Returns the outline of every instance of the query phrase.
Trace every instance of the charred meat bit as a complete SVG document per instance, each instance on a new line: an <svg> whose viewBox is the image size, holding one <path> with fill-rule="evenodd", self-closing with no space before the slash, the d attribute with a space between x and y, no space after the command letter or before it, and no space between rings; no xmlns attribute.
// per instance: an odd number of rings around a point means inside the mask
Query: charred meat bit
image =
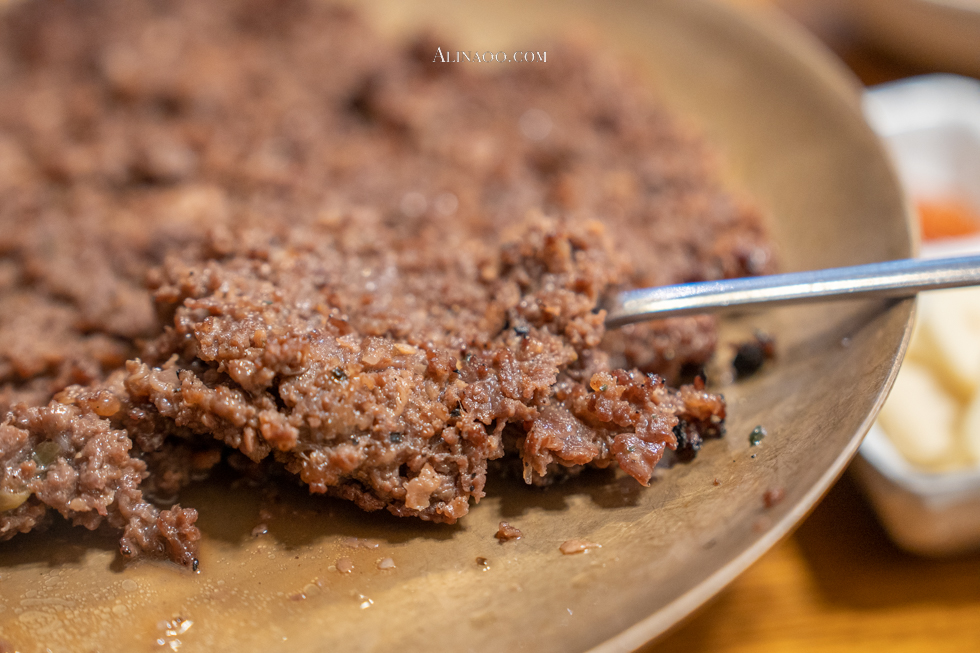
<svg viewBox="0 0 980 653"><path fill-rule="evenodd" d="M734 370L736 379L746 378L758 372L765 362L775 357L775 343L772 337L767 334L757 331L751 340L737 345L736 354L732 362L732 366Z"/></svg>

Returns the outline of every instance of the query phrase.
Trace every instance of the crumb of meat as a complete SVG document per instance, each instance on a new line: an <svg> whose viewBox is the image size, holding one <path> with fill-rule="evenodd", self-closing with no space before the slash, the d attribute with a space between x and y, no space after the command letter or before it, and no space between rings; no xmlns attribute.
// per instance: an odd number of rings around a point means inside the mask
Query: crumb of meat
<svg viewBox="0 0 980 653"><path fill-rule="evenodd" d="M416 477L405 483L405 506L410 509L422 511L429 507L431 495L440 488L441 484L438 476L431 464L426 463Z"/></svg>
<svg viewBox="0 0 980 653"><path fill-rule="evenodd" d="M377 563L377 568L380 570L390 570L396 567L395 563L393 559L389 557L381 558Z"/></svg>
<svg viewBox="0 0 980 653"><path fill-rule="evenodd" d="M781 502L785 497L785 488L781 487L778 487L767 490L763 495L763 500L764 506L768 509L773 507Z"/></svg>
<svg viewBox="0 0 980 653"><path fill-rule="evenodd" d="M592 549L599 548L603 545L581 539L570 539L563 542L559 547L562 554L567 555L571 555L585 553Z"/></svg>
<svg viewBox="0 0 980 653"><path fill-rule="evenodd" d="M519 539L523 536L522 532L517 528L505 521L501 521L495 536L501 543L508 541Z"/></svg>
<svg viewBox="0 0 980 653"><path fill-rule="evenodd" d="M576 47L564 46L553 64L480 73L426 62L427 40L406 46L380 40L354 13L311 0L277 1L103 0L75 3L36 0L10 8L0 20L0 497L0 538L44 526L54 512L90 529L103 522L121 531L124 554L167 556L193 567L198 537L193 509L157 508L223 460L250 480L282 467L314 491L349 499L365 509L452 523L483 497L488 462L507 454L520 459L526 481L541 484L591 466L617 465L645 485L666 450L689 456L723 429L724 401L699 384L669 387L710 358L717 340L714 317L679 318L604 332L601 296L625 288L765 273L774 265L760 213L721 186L710 151L622 71ZM520 133L520 117L533 105L561 128L536 141Z"/></svg>

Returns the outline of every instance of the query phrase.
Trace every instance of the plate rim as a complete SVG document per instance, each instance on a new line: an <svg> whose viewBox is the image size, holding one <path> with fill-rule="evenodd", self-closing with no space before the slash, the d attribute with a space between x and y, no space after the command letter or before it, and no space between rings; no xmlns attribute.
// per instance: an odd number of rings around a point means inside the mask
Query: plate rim
<svg viewBox="0 0 980 653"><path fill-rule="evenodd" d="M652 644L682 626L741 574L778 543L788 537L814 509L855 457L865 436L871 428L895 381L910 340L915 317L915 299L904 300L909 312L899 346L894 355L887 377L870 410L843 450L820 478L791 509L749 547L714 573L664 607L599 645L589 649L589 653L627 653ZM863 85L853 72L813 35L777 12L757 9L738 8L713 0L697 0L701 10L716 13L716 18L736 23L780 49L798 64L808 69L815 79L863 119L862 98ZM887 153L884 143L864 120L867 133L874 137L873 146L889 171L891 181L900 194L903 217L910 244L909 256L916 256L919 248L919 236L911 203L899 180L896 166Z"/></svg>

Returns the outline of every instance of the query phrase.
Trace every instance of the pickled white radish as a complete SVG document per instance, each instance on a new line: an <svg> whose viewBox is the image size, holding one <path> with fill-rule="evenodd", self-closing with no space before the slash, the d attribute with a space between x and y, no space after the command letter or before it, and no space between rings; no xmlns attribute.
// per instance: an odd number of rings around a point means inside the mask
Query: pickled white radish
<svg viewBox="0 0 980 653"><path fill-rule="evenodd" d="M971 401L980 385L980 288L966 288L925 293L920 296L918 326L914 341L910 346L909 355L912 360L926 364L934 370L944 386L962 402Z"/></svg>
<svg viewBox="0 0 980 653"><path fill-rule="evenodd" d="M963 417L961 424L960 431L964 446L971 457L975 460L980 460L980 394L978 394L969 405Z"/></svg>
<svg viewBox="0 0 980 653"><path fill-rule="evenodd" d="M906 360L896 380L889 397L878 418L883 429L906 459L915 464L929 467L940 466L951 458L956 457L956 426L961 408L958 402L946 392L941 384L929 369L911 360Z"/></svg>

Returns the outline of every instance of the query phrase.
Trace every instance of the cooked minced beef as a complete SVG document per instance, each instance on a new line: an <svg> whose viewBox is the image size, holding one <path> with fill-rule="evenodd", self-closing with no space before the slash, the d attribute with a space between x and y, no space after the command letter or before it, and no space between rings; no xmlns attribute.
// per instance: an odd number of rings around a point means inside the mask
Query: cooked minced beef
<svg viewBox="0 0 980 653"><path fill-rule="evenodd" d="M259 465L274 461L317 491L351 499L366 509L453 523L483 496L488 461L513 452L531 483L586 465L617 465L645 485L666 449L695 446L721 429L724 401L697 384L671 389L683 372L703 365L715 349L715 322L707 317L667 320L604 333L601 299L617 289L767 272L772 262L758 213L723 190L705 147L620 69L600 55L566 46L549 48L548 62L475 66L434 62L435 43L423 38L406 47L380 40L351 12L310 0L32 0L13 7L0 21L0 416L0 539L41 526L54 509L77 524L123 528L122 553L160 555L191 565L197 540L196 511L150 503L173 501L183 485L206 474L230 448Z"/></svg>
<svg viewBox="0 0 980 653"><path fill-rule="evenodd" d="M495 536L501 543L513 540L520 539L523 535L521 531L517 528L505 521L501 521Z"/></svg>

